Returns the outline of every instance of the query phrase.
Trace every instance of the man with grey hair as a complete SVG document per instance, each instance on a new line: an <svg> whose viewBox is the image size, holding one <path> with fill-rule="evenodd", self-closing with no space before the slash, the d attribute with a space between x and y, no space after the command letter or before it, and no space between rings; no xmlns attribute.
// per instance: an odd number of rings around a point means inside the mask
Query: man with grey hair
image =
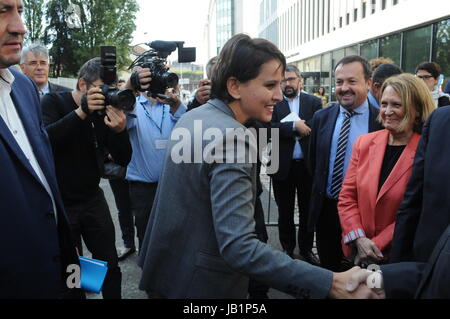
<svg viewBox="0 0 450 319"><path fill-rule="evenodd" d="M31 45L23 49L21 56L20 67L23 73L32 79L38 87L41 98L45 94L53 92L67 92L71 91L71 89L48 82L49 70L49 53L47 48L43 45L39 43L32 43Z"/></svg>
<svg viewBox="0 0 450 319"><path fill-rule="evenodd" d="M272 127L280 129L279 153L280 169L276 174L272 175L275 197L279 213L279 231L280 241L284 251L292 257L298 240L299 251L302 259L312 264L318 265L320 263L312 252L314 233L307 230L309 203L312 184L311 177L308 171L305 159L307 159L309 147L309 139L312 118L316 112L322 109L322 103L320 99L303 92L302 77L301 73L295 65L288 65L285 74L285 78L282 84L284 99L275 108L272 120ZM295 201L297 195L300 219L300 225L297 237L294 219Z"/></svg>

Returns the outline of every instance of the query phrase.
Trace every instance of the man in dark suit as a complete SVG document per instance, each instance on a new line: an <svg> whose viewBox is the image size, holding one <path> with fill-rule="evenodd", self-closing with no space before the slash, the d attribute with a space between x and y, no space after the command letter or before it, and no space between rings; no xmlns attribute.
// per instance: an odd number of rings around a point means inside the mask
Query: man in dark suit
<svg viewBox="0 0 450 319"><path fill-rule="evenodd" d="M351 292L361 285L368 285L380 298L397 299L450 299L450 226L448 226L435 247L427 263L417 262L406 262L386 265L382 266L379 273L374 275L373 271L361 270L353 275L347 286L348 291Z"/></svg>
<svg viewBox="0 0 450 319"><path fill-rule="evenodd" d="M298 233L298 242L300 254L304 260L313 264L318 264L319 262L312 252L314 233L307 230L309 203L311 192L311 178L307 168L305 160L309 147L310 125L315 112L323 108L321 100L311 95L302 93L302 76L297 67L290 65L286 67L285 78L282 85L284 99L275 108L272 120L272 127L280 130L279 152L280 168L276 174L271 175L273 182L275 199L278 206L279 218L279 236L281 244L285 252L292 257L296 246L296 230L294 221L295 199L297 194L300 219L300 225ZM296 114L296 119L285 120L292 114Z"/></svg>
<svg viewBox="0 0 450 319"><path fill-rule="evenodd" d="M369 63L364 59L358 56L349 56L341 60L335 69L336 89L336 94L339 104L335 104L315 114L312 123L312 133L310 142L309 163L313 178L313 185L310 206L309 227L312 232L316 227L317 235L317 246L322 267L335 271L342 270L343 253L341 243L342 233L337 208L337 202L344 177L349 164L353 144L360 135L381 129L381 124L377 122L378 110L369 103L367 97L371 82L371 69Z"/></svg>
<svg viewBox="0 0 450 319"><path fill-rule="evenodd" d="M23 9L22 0L1 0L0 5L0 175L0 242L4 243L0 260L0 299L54 299L69 297L70 291L66 284L66 270L68 265L79 263L76 251L71 239L68 225L57 184L50 144L40 116L39 99L37 90L31 80L8 67L18 63L25 30L20 16ZM78 292L72 291L73 298Z"/></svg>
<svg viewBox="0 0 450 319"><path fill-rule="evenodd" d="M416 285L424 272L418 271L424 268L423 263L429 261L434 249L442 251L443 245L439 250L439 240L450 224L450 204L448 195L450 176L448 169L448 159L450 155L450 133L447 126L450 121L450 107L445 107L434 111L424 128L422 138L418 148L411 178L406 191L404 201L398 212L390 262L394 263L403 262L422 263L421 268L414 272L394 273L390 278L385 277L386 288L390 288L388 282L404 280L400 277L415 274L416 280L411 284ZM441 275L449 282L450 259L447 252L442 256L441 260L446 257L446 275ZM432 262L437 262L436 258L431 258ZM449 297L447 288L447 298ZM390 272L385 274L389 276Z"/></svg>
<svg viewBox="0 0 450 319"><path fill-rule="evenodd" d="M34 43L29 46L23 49L21 56L20 67L23 73L31 78L35 83L38 87L40 96L42 96L48 93L61 92L68 92L72 90L69 88L48 82L50 64L49 63L49 53L47 48L43 45L39 43Z"/></svg>

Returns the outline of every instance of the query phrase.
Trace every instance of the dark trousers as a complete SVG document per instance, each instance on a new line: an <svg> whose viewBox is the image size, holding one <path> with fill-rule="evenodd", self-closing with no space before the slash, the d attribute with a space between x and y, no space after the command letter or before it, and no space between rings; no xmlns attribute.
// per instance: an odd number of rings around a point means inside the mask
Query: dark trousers
<svg viewBox="0 0 450 319"><path fill-rule="evenodd" d="M108 262L108 270L103 287L102 294L104 299L121 299L121 282L122 276L121 271L118 265L118 258L115 243L115 229L103 191L99 189L96 195L92 198L74 205L65 205L68 218L75 243L81 255L83 254L81 236L88 250L93 254L91 258Z"/></svg>
<svg viewBox="0 0 450 319"><path fill-rule="evenodd" d="M299 229L297 238L300 252L302 254L312 251L314 237L314 233L308 231L308 220L309 204L312 186L311 179L307 170L304 160L292 160L289 176L286 180L277 180L273 179L273 183L275 199L278 207L279 217L279 236L281 244L284 250L288 252L293 252L296 246L296 230L294 221L295 199L297 194L299 213Z"/></svg>
<svg viewBox="0 0 450 319"><path fill-rule="evenodd" d="M119 222L122 234L122 238L124 243L124 247L127 248L132 249L136 248L135 243L135 230L134 219L131 207L130 194L128 181L121 179L113 179L109 181L115 199L115 203L118 211Z"/></svg>
<svg viewBox="0 0 450 319"><path fill-rule="evenodd" d="M342 240L342 232L337 207L337 201L328 199L325 199L323 205L322 211L319 217L316 230L317 238L317 247L322 267L335 272L341 272L343 270L343 254L341 242Z"/></svg>
<svg viewBox="0 0 450 319"><path fill-rule="evenodd" d="M148 222L154 201L156 194L158 183L153 183L131 182L130 180L129 184L131 207L135 220L139 245L139 249L141 249L147 227Z"/></svg>
<svg viewBox="0 0 450 319"><path fill-rule="evenodd" d="M255 212L254 216L256 224L256 234L258 239L263 242L267 244L268 236L264 218L264 212L261 200L258 197L255 204ZM250 278L248 291L249 293L249 299L263 299L267 298L267 293L269 289L268 286Z"/></svg>

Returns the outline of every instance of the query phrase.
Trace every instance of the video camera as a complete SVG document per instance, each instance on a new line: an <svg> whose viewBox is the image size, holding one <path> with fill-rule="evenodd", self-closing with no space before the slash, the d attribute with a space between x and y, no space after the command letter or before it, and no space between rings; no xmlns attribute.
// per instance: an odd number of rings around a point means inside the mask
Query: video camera
<svg viewBox="0 0 450 319"><path fill-rule="evenodd" d="M167 88L177 88L179 80L178 76L174 73L169 72L169 68L167 66L167 58L178 48L178 63L188 63L196 61L196 48L184 48L184 42L153 41L153 42L146 44L151 49L141 54L140 54L130 67L130 70L137 66L150 69L152 79L150 85L150 89L147 93L149 97L167 99L166 92ZM130 79L133 87L142 92L146 92L140 88L139 74L135 71Z"/></svg>
<svg viewBox="0 0 450 319"><path fill-rule="evenodd" d="M136 98L132 90L118 90L116 86L117 79L116 60L116 47L112 46L101 46L101 74L100 76L104 84L101 88L103 94L105 98L105 105L110 105L116 108L124 111L129 112L133 111L136 99Z"/></svg>

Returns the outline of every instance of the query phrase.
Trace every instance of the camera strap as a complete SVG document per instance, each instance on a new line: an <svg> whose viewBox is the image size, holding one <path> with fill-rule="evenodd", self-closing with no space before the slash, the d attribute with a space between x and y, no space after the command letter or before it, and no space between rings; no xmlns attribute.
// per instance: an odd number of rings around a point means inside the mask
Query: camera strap
<svg viewBox="0 0 450 319"><path fill-rule="evenodd" d="M89 109L87 99L87 95L85 94L84 93L81 99L81 108L84 113L89 117L91 114L90 110Z"/></svg>
<svg viewBox="0 0 450 319"><path fill-rule="evenodd" d="M131 84L134 90L136 90L140 92L144 92L146 90L142 90L141 83L140 85L139 73L138 71L134 71L131 76L130 81L131 79Z"/></svg>

